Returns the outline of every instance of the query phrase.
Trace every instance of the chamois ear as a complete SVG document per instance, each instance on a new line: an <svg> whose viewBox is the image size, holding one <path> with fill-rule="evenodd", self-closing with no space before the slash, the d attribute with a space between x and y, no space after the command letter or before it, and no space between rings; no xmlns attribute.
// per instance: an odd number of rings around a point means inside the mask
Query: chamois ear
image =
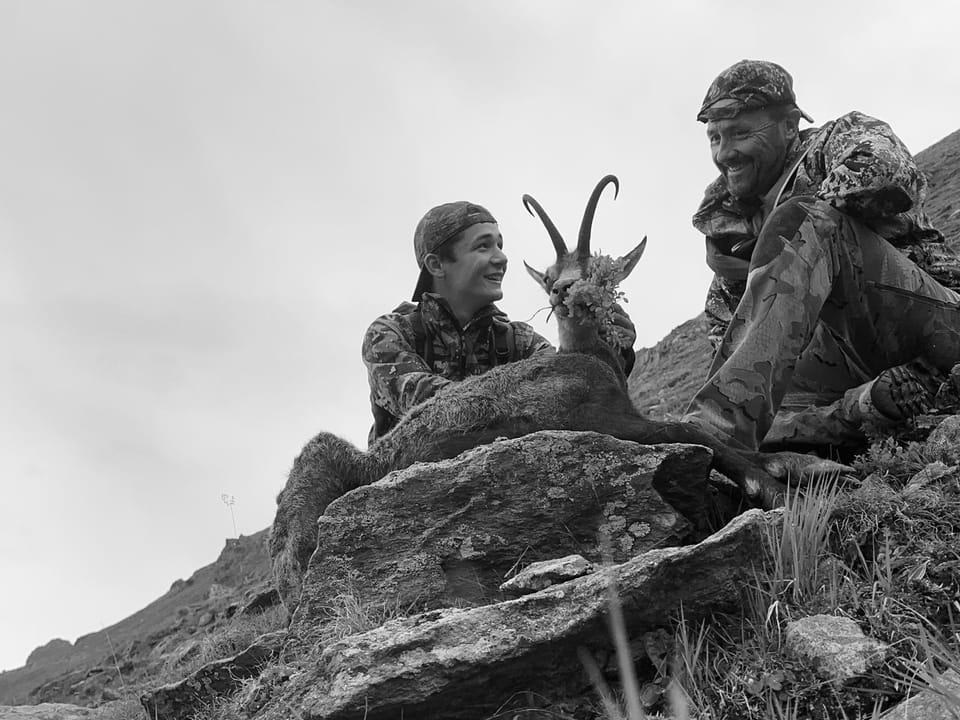
<svg viewBox="0 0 960 720"><path fill-rule="evenodd" d="M623 281L633 270L644 252L647 240L645 236L636 247L618 260L618 264L622 262L622 268L615 278L617 284Z"/></svg>
<svg viewBox="0 0 960 720"><path fill-rule="evenodd" d="M531 277L540 285L543 290L549 294L550 291L547 282L547 276L529 265L524 260L524 266Z"/></svg>

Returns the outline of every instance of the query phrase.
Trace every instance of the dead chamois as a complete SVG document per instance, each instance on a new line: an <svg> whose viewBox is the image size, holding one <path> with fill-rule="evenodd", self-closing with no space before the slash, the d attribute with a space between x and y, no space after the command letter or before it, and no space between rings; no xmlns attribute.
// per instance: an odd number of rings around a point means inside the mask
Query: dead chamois
<svg viewBox="0 0 960 720"><path fill-rule="evenodd" d="M616 286L633 270L645 247L646 238L628 254L618 260L590 253L591 226L598 201L607 184L619 185L617 179L609 174L594 188L583 217L576 249L570 252L553 223L533 197L523 196L524 206L544 223L556 251L557 261L544 272L526 268L547 293L559 327L559 351L502 365L442 389L437 395L408 412L395 427L365 452L331 433L314 436L295 461L286 484L277 499L278 508L268 543L275 581L282 600L291 613L298 603L303 576L317 542L317 521L329 503L349 491L417 462L441 460L499 438L515 438L540 430L594 431L642 444L685 443L704 445L714 450L714 467L770 506L784 487L764 472L758 454L737 452L698 427L680 422L655 421L638 415L628 396L625 377L616 353L604 339L608 318L602 317L616 299Z"/></svg>

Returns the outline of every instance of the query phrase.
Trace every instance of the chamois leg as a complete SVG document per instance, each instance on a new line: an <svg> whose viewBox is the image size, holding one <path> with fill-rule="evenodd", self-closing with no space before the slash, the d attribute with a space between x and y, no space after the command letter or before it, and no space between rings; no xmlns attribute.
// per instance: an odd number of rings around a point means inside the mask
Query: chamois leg
<svg viewBox="0 0 960 720"><path fill-rule="evenodd" d="M332 501L353 489L379 479L371 476L367 455L348 442L330 433L321 433L309 441L294 462L285 486L277 498L278 509L269 536L269 551L275 585L285 607L291 614L299 603L302 582L309 560L317 545L317 521Z"/></svg>
<svg viewBox="0 0 960 720"><path fill-rule="evenodd" d="M462 433L438 434L436 438L432 438L427 442L422 450L423 456L417 459L421 461L433 461L443 459L452 458L466 451L483 445L487 445L503 438L516 438L543 429L542 425L521 421L513 421L482 428L472 429Z"/></svg>
<svg viewBox="0 0 960 720"><path fill-rule="evenodd" d="M737 449L721 441L705 430L693 424L676 421L657 421L630 414L626 416L610 417L611 428L602 431L616 437L644 444L665 443L683 443L703 445L714 451L713 467L737 483L747 498L767 510L782 505L786 494L786 486L773 477L765 470L760 453Z"/></svg>

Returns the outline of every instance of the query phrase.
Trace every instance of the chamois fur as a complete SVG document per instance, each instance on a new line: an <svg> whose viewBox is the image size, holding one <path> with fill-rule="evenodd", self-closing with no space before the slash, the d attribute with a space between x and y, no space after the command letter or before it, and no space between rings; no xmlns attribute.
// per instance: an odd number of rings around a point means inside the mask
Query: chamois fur
<svg viewBox="0 0 960 720"><path fill-rule="evenodd" d="M740 483L775 483L760 467L754 454L736 452L695 426L679 422L656 421L639 416L626 391L626 379L615 354L600 338L600 322L564 306L565 293L575 281L587 278L596 257L589 254L590 230L597 201L607 184L618 186L615 176L606 176L595 188L584 215L577 248L569 253L558 231L534 199L524 195L525 207L538 215L546 227L557 251L557 261L544 273L526 268L547 292L560 328L560 352L508 363L443 388L437 395L406 413L397 426L364 452L334 434L323 432L312 439L296 459L285 487L277 499L278 509L268 542L275 581L284 604L292 612L299 602L302 579L317 542L317 521L329 503L347 492L416 463L454 457L465 450L503 438L516 438L540 430L594 431L642 444L685 443L705 445L715 450L714 467ZM617 262L622 269L617 283L633 269L643 250L645 241Z"/></svg>

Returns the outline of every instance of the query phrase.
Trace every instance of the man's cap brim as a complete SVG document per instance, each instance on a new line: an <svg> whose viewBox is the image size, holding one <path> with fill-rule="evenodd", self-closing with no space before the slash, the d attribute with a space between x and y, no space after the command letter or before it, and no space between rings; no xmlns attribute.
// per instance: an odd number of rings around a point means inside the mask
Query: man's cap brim
<svg viewBox="0 0 960 720"><path fill-rule="evenodd" d="M704 123L717 120L733 118L742 113L777 106L765 105L749 105L730 98L724 98L701 110L697 117L697 120ZM810 123L814 122L813 118L799 107L793 104L793 108L799 111L801 117Z"/></svg>

